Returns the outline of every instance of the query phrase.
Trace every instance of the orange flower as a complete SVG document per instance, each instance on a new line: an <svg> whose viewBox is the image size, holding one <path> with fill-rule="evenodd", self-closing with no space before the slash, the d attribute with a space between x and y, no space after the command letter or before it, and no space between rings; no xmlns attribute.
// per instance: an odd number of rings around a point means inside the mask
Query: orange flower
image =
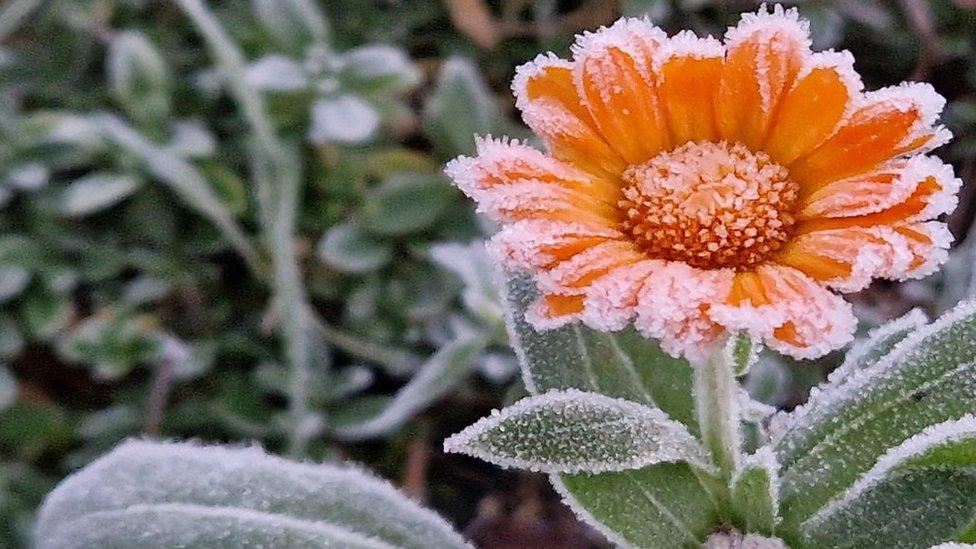
<svg viewBox="0 0 976 549"><path fill-rule="evenodd" d="M945 261L951 238L944 224L932 220L954 208L960 183L949 166L922 154L948 141L948 131L934 125L945 101L927 84L909 83L864 94L849 52L811 52L807 23L780 7L748 15L720 41L683 32L669 38L646 20L623 19L608 28L578 36L571 62L547 54L519 67L512 86L525 121L548 145L548 155L516 141L478 139L478 157L457 157L446 169L457 185L503 226L491 247L509 266L532 271L543 294L529 316L539 330L579 320L598 330L620 330L632 322L646 336L659 339L667 352L699 361L729 330L744 330L776 350L798 358L818 357L849 342L856 324L850 305L835 293L862 290L873 278L906 279L927 276Z"/></svg>

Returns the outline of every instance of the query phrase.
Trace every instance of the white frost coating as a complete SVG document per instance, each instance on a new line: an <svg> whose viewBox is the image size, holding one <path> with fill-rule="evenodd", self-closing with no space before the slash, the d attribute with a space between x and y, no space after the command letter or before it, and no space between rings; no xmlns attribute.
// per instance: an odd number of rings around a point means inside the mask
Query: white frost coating
<svg viewBox="0 0 976 549"><path fill-rule="evenodd" d="M468 546L442 518L410 501L391 485L353 466L298 463L266 454L260 447L205 446L195 443L162 443L129 439L110 453L70 476L48 495L38 515L37 532L48 531L97 512L127 509L135 505L190 504L221 508L245 508L260 512L271 512L313 522L325 522L394 543L399 546L424 547L436 546L463 547Z"/></svg>
<svg viewBox="0 0 976 549"><path fill-rule="evenodd" d="M553 67L567 69L571 69L573 65L572 62L562 59L551 52L547 52L538 55L531 61L522 64L517 67L511 84L511 88L516 100L516 106L520 111L524 111L529 106L530 100L527 95L527 88L529 81L543 75L548 68Z"/></svg>
<svg viewBox="0 0 976 549"><path fill-rule="evenodd" d="M954 239L945 222L932 221L908 226L925 234L932 240L931 244L918 243L908 238L909 245L914 253L924 258L923 264L904 274L900 279L919 279L927 277L937 271L948 259L950 247Z"/></svg>
<svg viewBox="0 0 976 549"><path fill-rule="evenodd" d="M737 531L727 533L716 533L711 535L702 546L702 549L790 549L782 540L774 538L769 538L754 534L743 534Z"/></svg>
<svg viewBox="0 0 976 549"><path fill-rule="evenodd" d="M616 547L623 549L630 549L636 547L597 519L583 506L579 503L558 475L554 474L550 476L550 481L555 490L561 497L562 503L568 507L578 518L601 534Z"/></svg>
<svg viewBox="0 0 976 549"><path fill-rule="evenodd" d="M725 55L725 46L718 40L711 36L700 38L693 31L685 30L674 35L653 54L653 71L660 82L663 77L661 71L664 65L673 59L680 58L700 59L713 58L723 59Z"/></svg>
<svg viewBox="0 0 976 549"><path fill-rule="evenodd" d="M582 239L622 239L623 235L618 231L597 223L586 223L537 219L529 219L506 225L493 237L488 247L488 251L493 260L518 269L538 268L549 265L558 259L546 250L570 245Z"/></svg>
<svg viewBox="0 0 976 549"><path fill-rule="evenodd" d="M563 391L551 391L542 395L529 397L501 410L496 411L443 442L445 452L466 454L503 467L514 467L550 473L596 473L631 470L662 462L689 461L702 468L712 469L707 453L682 424L670 419L662 410L621 399L572 389Z"/></svg>
<svg viewBox="0 0 976 549"><path fill-rule="evenodd" d="M976 416L966 415L957 420L949 421L930 426L885 453L868 472L863 475L841 495L828 503L801 525L805 529L816 528L817 524L828 519L834 514L859 498L861 494L885 479L890 473L910 460L921 456L937 447L962 441L966 439L976 438Z"/></svg>
<svg viewBox="0 0 976 549"><path fill-rule="evenodd" d="M529 306L525 313L525 320L536 330L541 332L555 329L563 327L578 321L581 317L581 312L577 312L555 315L547 305L543 296L542 296Z"/></svg>
<svg viewBox="0 0 976 549"><path fill-rule="evenodd" d="M757 78L763 112L770 112L773 100L767 76L769 71L769 59L762 50L766 48L774 48L776 43L791 42L801 51L809 52L812 44L809 29L809 22L800 18L797 8L785 9L777 3L771 12L763 4L757 13L744 13L737 27L729 27L725 35L725 44L729 53L734 52L741 45L754 40L761 46L757 60Z"/></svg>
<svg viewBox="0 0 976 549"><path fill-rule="evenodd" d="M309 130L309 139L316 143L339 142L349 144L358 144L368 141L374 137L381 123L380 115L372 104L356 95L348 94L337 97L320 99L313 104L311 126Z"/></svg>
<svg viewBox="0 0 976 549"><path fill-rule="evenodd" d="M90 513L51 530L38 531L38 549L77 549L81 547L92 547L95 542L118 544L122 542L162 538L176 546L184 547L205 543L247 543L248 533L266 536L300 536L325 548L368 549L392 549L396 547L378 539L362 535L326 522L303 520L272 513L243 508L225 507L217 508L200 505L179 503L137 504L126 508ZM235 541L234 529L242 531ZM206 524L197 530L198 523Z"/></svg>
<svg viewBox="0 0 976 549"><path fill-rule="evenodd" d="M905 113L915 110L920 114L912 129L899 146L905 146L924 134L931 132L935 133L935 137L922 148L923 151L931 150L946 143L952 136L943 126L934 127L946 103L945 98L938 94L929 83L917 82L904 82L900 84L865 93L862 103L857 106L863 109L868 118L893 110ZM916 150L906 151L906 154L919 152Z"/></svg>
<svg viewBox="0 0 976 549"><path fill-rule="evenodd" d="M302 65L292 59L282 55L268 55L254 62L247 67L245 74L245 81L250 85L260 90L269 91L300 91L306 89L309 85L308 75Z"/></svg>
<svg viewBox="0 0 976 549"><path fill-rule="evenodd" d="M870 330L865 338L853 344L845 357L843 363L829 374L825 383L820 385L820 391L831 389L839 385L855 372L871 365L874 362L866 362L868 354L883 344L900 334L905 338L905 333L920 328L930 320L922 310L915 308L903 316ZM882 357L874 357L875 361Z"/></svg>
<svg viewBox="0 0 976 549"><path fill-rule="evenodd" d="M621 18L609 27L602 27L594 32L585 32L576 36L576 41L571 47L575 62L574 81L578 90L582 91L582 71L587 60L596 60L606 57L608 49L617 49L632 58L638 71L649 84L653 81L652 67L648 65L650 52L666 44L669 40L665 32L653 25L647 18Z"/></svg>
<svg viewBox="0 0 976 549"><path fill-rule="evenodd" d="M972 549L976 548L976 545L972 544L968 544L953 542L947 542L930 547L929 549Z"/></svg>
<svg viewBox="0 0 976 549"><path fill-rule="evenodd" d="M632 244L626 241L608 241L588 248L578 253L571 258L561 262L550 269L537 274L539 289L545 293L564 295L584 295L587 288L580 284L581 280L590 275L603 269L609 269L611 273L616 270L623 254L632 254L636 257L637 252Z"/></svg>
<svg viewBox="0 0 976 549"><path fill-rule="evenodd" d="M976 300L969 300L962 303L930 324L921 326L911 334L899 342L889 353L869 367L841 381L838 385L812 389L807 402L797 407L779 423L789 428L772 432L772 446L777 446L790 432L802 430L826 416L832 415L836 405L859 393L876 382L878 377L905 360L924 340L946 329L953 324L976 314Z"/></svg>
<svg viewBox="0 0 976 549"><path fill-rule="evenodd" d="M764 3L756 13L743 13L739 23L734 27L729 27L725 35L725 43L730 49L749 39L755 32L763 32L771 37L775 35L785 36L802 45L810 47L812 43L810 38L809 23L806 19L801 19L796 7L785 9L779 4L774 5L772 11L768 11Z"/></svg>
<svg viewBox="0 0 976 549"><path fill-rule="evenodd" d="M668 261L650 273L638 298L636 328L645 336L660 340L662 350L677 358L682 356L694 363L700 363L712 354L721 334L719 327L704 309L723 299L729 292L734 274L731 269L705 270L695 268L681 262Z"/></svg>
<svg viewBox="0 0 976 549"><path fill-rule="evenodd" d="M779 523L779 511L778 507L780 482L778 474L779 466L774 451L768 446L761 447L754 453L745 457L742 462L740 468L735 471L732 478L732 485L736 484L744 471L748 469L762 468L767 472L770 480L768 488L769 501L774 505L774 520Z"/></svg>
<svg viewBox="0 0 976 549"><path fill-rule="evenodd" d="M633 318L640 294L649 275L656 270L664 267L664 262L659 260L646 260L624 267L617 268L593 282L586 291L582 321L589 327L599 331L617 331L626 327Z"/></svg>

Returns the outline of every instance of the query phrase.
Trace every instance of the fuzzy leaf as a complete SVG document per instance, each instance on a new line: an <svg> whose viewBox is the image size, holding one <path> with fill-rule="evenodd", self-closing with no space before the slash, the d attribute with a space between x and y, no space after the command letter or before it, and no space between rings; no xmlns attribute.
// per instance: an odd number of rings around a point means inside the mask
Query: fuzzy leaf
<svg viewBox="0 0 976 549"><path fill-rule="evenodd" d="M976 499L976 417L966 416L960 419L935 425L888 451L876 464L842 495L829 503L801 525L805 544L820 547L925 547L951 538L971 520Z"/></svg>
<svg viewBox="0 0 976 549"><path fill-rule="evenodd" d="M689 461L709 468L707 453L682 424L672 420L661 410L624 400L576 390L549 392L543 395L528 397L481 420L445 441L444 446L446 452L464 453L504 467L515 467L551 473L596 473L639 469L645 466L664 462Z"/></svg>
<svg viewBox="0 0 976 549"><path fill-rule="evenodd" d="M507 278L505 285L505 300L508 306L507 317L512 344L519 359L527 389L535 395L554 389L578 389L658 407L672 418L685 424L693 434L698 431L691 394L692 369L687 362L669 357L654 343L629 330L615 334L597 332L581 326L571 326L539 333L524 320L524 312L538 295L534 283L527 276L515 275ZM715 504L689 464L683 462L652 465L639 470L596 474L552 475L552 481L576 514L615 543L643 547L697 547L717 522Z"/></svg>
<svg viewBox="0 0 976 549"><path fill-rule="evenodd" d="M41 549L78 548L251 547L466 547L465 543L442 519L406 499L391 486L348 466L302 464L267 455L259 448L204 447L194 444L129 441L62 482L47 498L38 517L38 545Z"/></svg>
<svg viewBox="0 0 976 549"><path fill-rule="evenodd" d="M309 0L252 0L252 4L255 14L271 37L281 46L296 54L303 53L308 46L313 44L320 46L325 45L329 39L329 26L324 14L320 10L316 2Z"/></svg>
<svg viewBox="0 0 976 549"><path fill-rule="evenodd" d="M500 112L488 87L477 68L471 60L460 57L452 57L443 62L436 85L425 106L424 117L425 129L444 156L453 156L459 154L470 154L474 152L474 136L487 134L498 128L501 118Z"/></svg>
<svg viewBox="0 0 976 549"><path fill-rule="evenodd" d="M353 223L348 223L331 227L318 245L318 255L325 264L340 271L348 273L362 273L374 271L386 265L393 258L393 251L389 243L372 237L357 224Z"/></svg>
<svg viewBox="0 0 976 549"><path fill-rule="evenodd" d="M127 175L104 173L95 173L74 181L65 189L60 198L60 210L66 215L73 217L82 217L93 214L117 204L138 190L141 184L139 180Z"/></svg>
<svg viewBox="0 0 976 549"><path fill-rule="evenodd" d="M143 35L136 31L124 31L112 40L109 50L107 65L108 79L114 93L122 105L130 115L140 120L160 121L165 119L170 112L171 76L163 58Z"/></svg>
<svg viewBox="0 0 976 549"><path fill-rule="evenodd" d="M858 371L828 390L813 393L808 403L791 414L787 429L775 437L773 444L782 468L782 512L785 525L794 527L804 521L830 500L839 495L872 467L885 451L918 433L928 426L976 412L976 361L976 303L970 302L961 305L932 324L919 329L895 345L893 350L867 368Z"/></svg>
<svg viewBox="0 0 976 549"><path fill-rule="evenodd" d="M442 215L454 196L454 191L440 175L420 172L402 172L390 176L368 194L365 206L366 228L375 233L386 236L407 234L427 229L437 221Z"/></svg>
<svg viewBox="0 0 976 549"><path fill-rule="evenodd" d="M247 68L245 76L247 83L259 90L277 92L294 92L303 90L308 87L309 83L305 68L298 62L286 56L273 54L261 58L250 64Z"/></svg>
<svg viewBox="0 0 976 549"><path fill-rule="evenodd" d="M316 101L312 109L312 119L309 137L314 143L337 143L353 145L365 143L374 137L379 127L381 120L380 115L372 104L358 96L350 94L346 94L336 97L323 98Z"/></svg>
<svg viewBox="0 0 976 549"><path fill-rule="evenodd" d="M732 507L741 525L749 532L757 532L768 535L774 534L777 515L778 493L777 465L773 454L767 447L746 458L741 468L734 473L731 489Z"/></svg>
<svg viewBox="0 0 976 549"><path fill-rule="evenodd" d="M421 74L402 48L381 44L369 44L346 52L342 57L343 61L342 78L353 89L366 93L404 91L416 85L420 80Z"/></svg>

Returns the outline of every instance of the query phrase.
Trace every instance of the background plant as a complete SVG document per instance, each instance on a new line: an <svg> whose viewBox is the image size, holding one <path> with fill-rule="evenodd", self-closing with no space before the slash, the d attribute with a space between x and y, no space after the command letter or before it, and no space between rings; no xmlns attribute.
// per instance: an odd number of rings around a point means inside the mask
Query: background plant
<svg viewBox="0 0 976 549"><path fill-rule="evenodd" d="M365 462L442 511L485 545L511 534L549 541L566 521L554 496L536 476L506 472L437 450L441 439L524 392L507 341L491 271L476 242L488 231L440 174L443 161L471 150L473 133L522 134L509 102L508 83L515 65L548 48L564 54L575 32L610 22L621 14L647 13L662 27L718 34L757 3L704 1L550 2L233 1L216 3L103 0L93 2L10 0L0 10L0 302L0 544L21 545L41 498L60 478L134 434L227 441L258 440L275 452L321 459L343 455ZM818 47L851 48L869 88L912 78L929 80L950 100L947 120L957 139L941 153L969 184L976 136L975 11L964 1L809 2L799 4L812 23ZM865 330L920 306L934 318L972 292L972 247L965 239L939 278L902 285L876 285L856 298ZM764 356L743 381L758 402L792 408L842 357L797 365ZM951 225L963 238L973 214L968 190ZM504 519L510 510L530 519L531 529ZM573 529L575 543L601 539Z"/></svg>

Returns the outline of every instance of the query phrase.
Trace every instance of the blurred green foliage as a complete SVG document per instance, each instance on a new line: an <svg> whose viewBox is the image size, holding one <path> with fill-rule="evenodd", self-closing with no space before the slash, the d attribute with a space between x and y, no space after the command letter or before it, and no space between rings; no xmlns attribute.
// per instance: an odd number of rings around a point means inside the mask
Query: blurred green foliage
<svg viewBox="0 0 976 549"><path fill-rule="evenodd" d="M231 75L198 17L187 17L186 2L151 0L6 0L0 14L0 547L26 544L33 509L56 480L133 434L232 441L251 440L318 459L338 454L355 456L393 477L401 476L408 438L430 436L430 445L520 389L492 282L493 272L478 240L492 230L440 173L445 160L472 151L475 132L529 137L518 121L507 86L516 65L547 49L567 56L574 32L643 13L670 32L689 27L702 34L719 34L758 2L705 0L527 0L416 2L401 0L225 0L209 6L245 70ZM809 0L797 3L812 25L817 48L850 48L869 89L912 79L930 80L950 101L945 118L957 139L941 152L968 184L976 172L976 11L965 1ZM878 285L854 298L866 326L897 316L916 304L935 314L973 291L975 246L968 239L940 277L904 285ZM765 402L795 404L837 359L813 366L763 363L750 383ZM295 177L294 228L275 225L288 203L280 181ZM974 214L969 185L951 227L963 237ZM489 485L432 486L433 501ZM455 520L469 520L474 510L443 508ZM262 138L286 153L264 158ZM253 123L267 115L270 137Z"/></svg>

